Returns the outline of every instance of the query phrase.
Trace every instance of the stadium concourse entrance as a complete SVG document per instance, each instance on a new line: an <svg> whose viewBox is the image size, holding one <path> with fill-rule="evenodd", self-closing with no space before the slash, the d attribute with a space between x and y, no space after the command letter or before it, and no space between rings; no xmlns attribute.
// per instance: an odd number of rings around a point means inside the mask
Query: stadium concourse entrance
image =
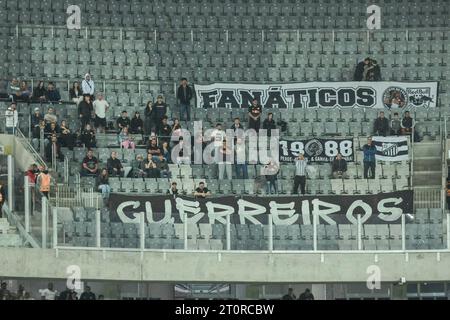
<svg viewBox="0 0 450 320"><path fill-rule="evenodd" d="M297 299L306 289L310 289L316 300L448 300L450 296L450 283L443 282L437 283L400 283L382 283L379 288L369 289L366 283L305 284L204 284L200 283L192 284L157 283L118 282L92 281L82 281L79 288L75 289L79 298L85 287L89 286L96 297L102 296L107 300L280 300L291 287ZM37 300L41 299L40 290L47 288L48 284L52 282L58 294L66 289L67 280L33 279L1 279L1 283L5 282L11 293L17 292L19 285L23 285L26 292L29 292L31 297Z"/></svg>

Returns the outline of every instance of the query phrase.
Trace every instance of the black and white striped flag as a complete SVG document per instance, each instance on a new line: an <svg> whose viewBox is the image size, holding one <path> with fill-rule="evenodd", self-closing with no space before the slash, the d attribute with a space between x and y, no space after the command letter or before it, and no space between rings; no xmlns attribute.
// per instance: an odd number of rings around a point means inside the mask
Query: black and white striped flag
<svg viewBox="0 0 450 320"><path fill-rule="evenodd" d="M373 137L372 141L376 147L377 151L376 158L377 160L386 161L398 161L409 160L409 152L408 141L407 137L399 137L394 136L390 137Z"/></svg>

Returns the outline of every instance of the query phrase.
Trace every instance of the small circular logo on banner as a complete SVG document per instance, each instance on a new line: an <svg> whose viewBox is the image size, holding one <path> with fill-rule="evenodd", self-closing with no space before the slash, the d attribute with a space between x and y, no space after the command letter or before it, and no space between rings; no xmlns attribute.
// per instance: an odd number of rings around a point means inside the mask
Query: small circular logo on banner
<svg viewBox="0 0 450 320"><path fill-rule="evenodd" d="M403 88L397 87L389 87L384 91L383 96L383 101L385 108L390 109L401 109L408 105L408 97L407 93Z"/></svg>
<svg viewBox="0 0 450 320"><path fill-rule="evenodd" d="M319 140L313 139L306 144L305 149L306 154L310 156L318 156L322 154L323 152L323 147Z"/></svg>

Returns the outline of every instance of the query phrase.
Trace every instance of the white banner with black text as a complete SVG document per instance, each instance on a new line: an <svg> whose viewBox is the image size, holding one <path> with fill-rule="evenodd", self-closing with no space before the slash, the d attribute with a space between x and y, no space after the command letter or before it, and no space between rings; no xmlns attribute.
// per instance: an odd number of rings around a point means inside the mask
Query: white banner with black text
<svg viewBox="0 0 450 320"><path fill-rule="evenodd" d="M257 99L264 108L354 108L358 107L397 110L407 110L417 107L437 107L438 82L311 82L309 83L267 84L219 83L207 85L195 85L195 89L198 108L249 108L253 99Z"/></svg>

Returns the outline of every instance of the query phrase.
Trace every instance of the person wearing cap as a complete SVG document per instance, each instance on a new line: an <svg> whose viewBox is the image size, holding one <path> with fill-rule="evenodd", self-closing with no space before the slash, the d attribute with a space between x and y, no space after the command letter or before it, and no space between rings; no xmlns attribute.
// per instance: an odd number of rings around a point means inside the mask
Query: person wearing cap
<svg viewBox="0 0 450 320"><path fill-rule="evenodd" d="M86 95L86 94L91 96L91 100L94 100L95 96L94 97L95 87L94 81L91 79L91 75L88 73L86 73L86 74L83 81L82 82L82 86L81 88L84 95Z"/></svg>
<svg viewBox="0 0 450 320"><path fill-rule="evenodd" d="M104 98L103 93L98 93L97 98L93 103L93 108L95 115L95 129L96 127L98 133L100 132L104 133L107 125L106 117L106 113L109 108L109 104L108 103Z"/></svg>
<svg viewBox="0 0 450 320"><path fill-rule="evenodd" d="M34 112L32 116L31 115L31 120L30 127L31 131L35 130L35 128L39 127L40 122L43 120L44 120L44 118L41 113L39 107L35 107L37 108L34 108Z"/></svg>
<svg viewBox="0 0 450 320"><path fill-rule="evenodd" d="M190 121L190 102L193 97L193 93L188 83L186 78L182 78L181 83L177 91L177 99L179 104L180 110L180 120L184 121L182 120ZM186 115L186 117L183 116Z"/></svg>
<svg viewBox="0 0 450 320"><path fill-rule="evenodd" d="M12 102L10 106L5 112L6 126L6 130L7 134L10 134L14 135L18 124L18 113L16 109L16 104Z"/></svg>
<svg viewBox="0 0 450 320"><path fill-rule="evenodd" d="M306 169L308 161L304 158L304 153L301 152L297 158L295 160L295 172L293 194L298 194L298 189L300 185L301 194L305 196L306 190Z"/></svg>

